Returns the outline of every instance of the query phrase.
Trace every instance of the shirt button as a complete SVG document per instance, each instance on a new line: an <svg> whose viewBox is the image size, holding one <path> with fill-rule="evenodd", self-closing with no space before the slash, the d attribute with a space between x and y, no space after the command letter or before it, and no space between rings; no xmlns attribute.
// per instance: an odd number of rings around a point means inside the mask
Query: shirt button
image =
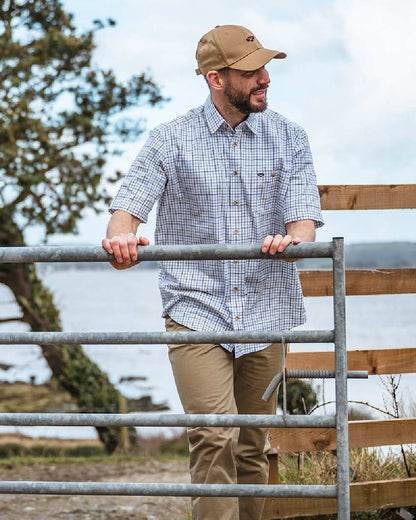
<svg viewBox="0 0 416 520"><path fill-rule="evenodd" d="M235 147L237 146L237 142L233 142L232 146Z"/></svg>
<svg viewBox="0 0 416 520"><path fill-rule="evenodd" d="M239 288L238 290L238 287L235 287L233 288L234 292L238 292Z"/></svg>
<svg viewBox="0 0 416 520"><path fill-rule="evenodd" d="M237 171L233 171L233 176L237 176L238 175Z"/></svg>
<svg viewBox="0 0 416 520"><path fill-rule="evenodd" d="M239 316L235 316L235 320L239 320L241 318Z"/></svg>
<svg viewBox="0 0 416 520"><path fill-rule="evenodd" d="M238 229L234 230L234 234L238 234L240 232L237 230Z"/></svg>
<svg viewBox="0 0 416 520"><path fill-rule="evenodd" d="M271 172L271 177L275 177L276 175L276 174L274 171L272 174Z"/></svg>
<svg viewBox="0 0 416 520"><path fill-rule="evenodd" d="M234 259L233 262L233 263L237 264L239 260L238 259Z"/></svg>
<svg viewBox="0 0 416 520"><path fill-rule="evenodd" d="M234 200L233 203L234 206L238 205L240 203L236 200Z"/></svg>

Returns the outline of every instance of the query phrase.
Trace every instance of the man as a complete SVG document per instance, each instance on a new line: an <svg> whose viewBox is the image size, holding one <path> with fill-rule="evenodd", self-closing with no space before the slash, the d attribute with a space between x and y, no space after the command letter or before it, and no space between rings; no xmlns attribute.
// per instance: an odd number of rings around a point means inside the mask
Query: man
<svg viewBox="0 0 416 520"><path fill-rule="evenodd" d="M136 237L137 226L146 219L155 202L159 202L155 238L157 244L262 243L262 252L283 252L288 245L314 240L316 228L322 225L318 191L307 137L302 128L267 108L267 91L270 81L265 65L274 58L285 58L285 53L264 49L249 30L239 26L226 25L217 27L202 37L197 48L198 74L204 75L211 93L204 105L155 129L134 162L110 208L112 215L103 247L117 259L113 267L124 269L138 263L137 246L150 244L145 237ZM161 262L160 285L167 331L282 330L297 326L306 321L301 290L294 262L254 260ZM281 368L280 346L259 344L223 345L206 344L202 345L169 345L169 354L180 398L186 413L218 413L275 414L276 402L264 403L261 397L270 380ZM204 428L188 428L191 480L197 483L268 483L267 430L258 428ZM193 518L207 520L256 520L261 518L264 500L256 498L198 498L193 501Z"/></svg>

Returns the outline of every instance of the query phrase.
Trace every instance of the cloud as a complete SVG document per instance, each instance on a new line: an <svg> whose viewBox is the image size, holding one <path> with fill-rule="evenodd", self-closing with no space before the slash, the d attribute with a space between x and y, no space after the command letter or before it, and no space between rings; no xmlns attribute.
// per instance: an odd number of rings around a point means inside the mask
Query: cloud
<svg viewBox="0 0 416 520"><path fill-rule="evenodd" d="M364 2L353 0L347 3L338 0L337 6L341 31L340 36L346 59L338 64L338 88L332 92L328 92L328 108L324 114L328 117L331 112L337 114L341 122L339 126L345 146L354 146L358 150L396 146L406 146L410 134L414 132L416 120L415 113L411 113L416 89L416 38L413 24L416 17L416 3L411 0L403 0L399 3L388 0L368 0Z"/></svg>
<svg viewBox="0 0 416 520"><path fill-rule="evenodd" d="M172 101L160 109L141 109L140 116L146 117L150 128L202 103L208 92L203 79L195 75L196 62L194 55L197 42L204 33L218 24L234 23L248 26L266 47L286 51L289 57L285 60L276 60L268 66L273 80L269 92L270 107L305 126L310 138L320 184L376 183L413 183L416 164L414 137L416 130L416 116L414 97L416 90L416 38L413 25L416 18L416 2L412 0L326 0L289 2L282 0L264 0L259 6L245 0L177 1L154 0L149 4L135 0L126 0L116 3L111 0L92 1L68 0L67 5L86 26L94 18L114 17L118 22L117 27L97 33L96 59L101 66L112 68L124 79L135 73L148 69ZM397 226L404 237L414 224L414 212L406 216L404 226ZM122 159L123 167L133 158L141 143L135 143ZM373 228L376 237L380 216L376 217ZM351 226L357 221L350 218Z"/></svg>

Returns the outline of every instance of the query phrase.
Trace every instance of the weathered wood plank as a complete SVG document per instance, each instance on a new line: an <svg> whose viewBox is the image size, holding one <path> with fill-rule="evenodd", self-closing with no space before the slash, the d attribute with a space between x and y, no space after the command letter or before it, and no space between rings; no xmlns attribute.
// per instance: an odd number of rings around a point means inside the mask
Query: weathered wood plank
<svg viewBox="0 0 416 520"><path fill-rule="evenodd" d="M349 370L367 370L368 374L376 375L389 374L416 373L416 348L393 348L395 349L353 350L347 350L347 365ZM289 369L334 370L334 352L289 352L286 359L286 367Z"/></svg>
<svg viewBox="0 0 416 520"><path fill-rule="evenodd" d="M416 443L416 418L408 418L404 419L349 421L349 444L350 448L385 446ZM294 428L292 429L276 428L270 430L269 439L271 446L271 454L277 454L307 451L320 451L336 449L336 433L335 429L327 428Z"/></svg>
<svg viewBox="0 0 416 520"><path fill-rule="evenodd" d="M412 478L401 480L379 481L361 483L354 483L350 485L351 495L351 511L367 511L375 509L410 506L416 504L416 478ZM300 499L290 498L282 498L278 499L267 499L263 516L263 520L270 520L300 516L312 516L322 514L331 514L337 512L337 501L334 499L322 499L304 498Z"/></svg>
<svg viewBox="0 0 416 520"><path fill-rule="evenodd" d="M404 184L400 185L323 185L319 186L319 190L321 198L321 205L323 210L363 210L386 209L399 209L416 208L416 184Z"/></svg>
<svg viewBox="0 0 416 520"><path fill-rule="evenodd" d="M416 268L406 268L404 269L349 270L346 271L346 295L393 294L397 294L416 293ZM332 271L299 271L304 296L332 296L333 292Z"/></svg>

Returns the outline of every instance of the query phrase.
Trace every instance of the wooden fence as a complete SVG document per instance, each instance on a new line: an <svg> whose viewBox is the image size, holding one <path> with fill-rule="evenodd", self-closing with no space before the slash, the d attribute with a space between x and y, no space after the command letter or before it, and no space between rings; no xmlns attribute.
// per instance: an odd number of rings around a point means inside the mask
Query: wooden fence
<svg viewBox="0 0 416 520"><path fill-rule="evenodd" d="M319 186L322 210L416 209L416 184L407 185L347 185ZM358 483L351 483L351 511L359 511L416 505L416 478ZM346 270L346 295L371 295L416 293L416 268ZM332 450L336 449L335 429L317 429L272 429L270 433L271 452L269 456L270 464L270 483L278 483L278 454ZM370 421L355 421L349 423L349 439L351 448L393 445L416 443L416 418ZM370 375L412 373L416 372L416 348L386 348L384 349L347 351L347 364L349 370L367 370ZM305 499L283 498L266 500L263 520L337 513L336 499ZM290 352L287 357L287 368L334 370L334 352ZM332 271L300 271L300 277L305 297L332 295Z"/></svg>

